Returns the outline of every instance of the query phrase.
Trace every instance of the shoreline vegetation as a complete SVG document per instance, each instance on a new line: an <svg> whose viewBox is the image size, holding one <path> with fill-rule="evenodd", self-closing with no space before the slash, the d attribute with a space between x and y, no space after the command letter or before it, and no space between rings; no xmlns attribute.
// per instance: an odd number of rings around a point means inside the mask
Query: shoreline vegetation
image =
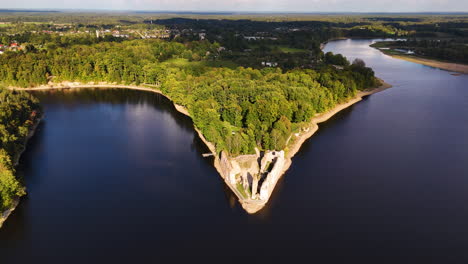
<svg viewBox="0 0 468 264"><path fill-rule="evenodd" d="M26 134L22 134L21 129L17 129L19 134L14 136L20 138L21 143L19 144L19 148L15 147L13 153L9 155L6 150L2 148L0 167L0 172L3 176L8 178L2 180L7 182L12 186L1 186L2 196L8 193L7 197L1 197L0 201L2 202L0 210L0 229L4 223L17 207L20 201L21 196L26 195L26 189L16 180L15 169L19 164L20 159L26 148L29 141L34 135L42 119L42 113L39 108L33 108L32 111L27 111L25 112L28 117L21 128L27 127L27 131ZM5 206L5 198L10 199L7 206ZM4 147L8 149L8 146L1 146ZM36 102L32 102L33 105ZM14 116L9 118L15 118ZM0 184L6 184L4 182Z"/></svg>
<svg viewBox="0 0 468 264"><path fill-rule="evenodd" d="M301 132L291 135L290 139L285 151L268 151L261 156L260 152L257 150L255 155L240 155L235 157L231 157L223 151L219 154L214 144L206 139L200 130L193 123L195 131L208 148L214 157L214 166L227 185L238 198L241 205L249 214L253 214L259 211L267 204L278 181L286 172L290 167L292 163L292 159L299 151L303 143L308 139L314 135L319 128L318 124L326 121L332 117L337 113L360 101L365 97L385 90L393 86L379 79L381 83L380 87L373 88L358 92L356 96L344 103L339 104L325 113L316 114ZM238 168L239 161L252 165L262 156L262 166L253 170L268 173L265 164L270 165L274 163L269 173L270 175L276 167L274 175L269 176L270 181L263 195L264 199L260 200L247 197L242 192L235 183L236 177L241 173L251 172L253 168ZM58 84L44 85L32 88L9 87L10 90L35 91L40 91L60 89L94 89L98 88L107 89L127 89L151 92L157 93L167 98L173 103L176 110L181 113L191 118L188 110L183 106L177 104L168 96L154 86L150 87L131 85L122 85L102 83L94 84L83 84L79 82L63 82ZM264 163L265 158L270 160ZM233 171L237 172L233 175Z"/></svg>
<svg viewBox="0 0 468 264"><path fill-rule="evenodd" d="M37 129L37 128L42 120L42 117L39 117L30 129L28 134L24 141L23 146L21 150L14 158L14 167L18 167L20 159L25 150L30 139L34 136ZM20 200L21 197L16 197L13 202L12 207L2 212L0 212L0 228L2 227L4 223L8 218L14 211L19 204Z"/></svg>
<svg viewBox="0 0 468 264"><path fill-rule="evenodd" d="M385 54L394 58L431 67L453 72L464 74L468 74L468 65L466 64L455 62L446 61L438 59L432 58L423 57L413 53L409 54L396 50L392 48L391 43L384 41L378 42L369 46L380 51Z"/></svg>

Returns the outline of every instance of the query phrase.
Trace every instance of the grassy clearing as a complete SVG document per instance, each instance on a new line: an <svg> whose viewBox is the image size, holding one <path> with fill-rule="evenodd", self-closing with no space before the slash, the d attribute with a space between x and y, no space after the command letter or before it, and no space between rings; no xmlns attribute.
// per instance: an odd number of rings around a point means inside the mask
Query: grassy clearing
<svg viewBox="0 0 468 264"><path fill-rule="evenodd" d="M285 46L278 46L276 47L284 53L304 53L308 51L304 49L293 48Z"/></svg>
<svg viewBox="0 0 468 264"><path fill-rule="evenodd" d="M204 62L204 66L205 65L209 67L217 67L215 68L221 67L233 69L237 68L239 65L231 61L223 60L219 60L221 61L208 61Z"/></svg>
<svg viewBox="0 0 468 264"><path fill-rule="evenodd" d="M265 166L264 169L264 171L262 172L269 173L271 170L271 163L272 162L268 161Z"/></svg>
<svg viewBox="0 0 468 264"><path fill-rule="evenodd" d="M176 59L171 59L164 62L163 64L170 66L182 68L199 68L208 67L219 68L219 67L235 69L239 66L235 63L231 61L222 60L218 61L190 61L186 59L182 58L178 58Z"/></svg>
<svg viewBox="0 0 468 264"><path fill-rule="evenodd" d="M241 183L237 183L236 188L244 199L248 197L246 192L242 184Z"/></svg>
<svg viewBox="0 0 468 264"><path fill-rule="evenodd" d="M406 56L409 54L395 50L391 47L391 44L394 42L381 41L383 42L377 42L369 46L371 47L379 49L382 52L387 55L397 55ZM386 49L381 49L384 48Z"/></svg>
<svg viewBox="0 0 468 264"><path fill-rule="evenodd" d="M406 53L391 49L388 50L379 50L381 51L385 54L390 55L408 56L410 56Z"/></svg>
<svg viewBox="0 0 468 264"><path fill-rule="evenodd" d="M388 47L390 43L393 43L393 41L389 42L391 41L378 41L380 42L376 42L370 45L370 47L379 48L384 48Z"/></svg>
<svg viewBox="0 0 468 264"><path fill-rule="evenodd" d="M283 53L304 53L309 52L305 49L302 49L289 47L284 45L269 45L266 47L268 47L272 50L278 50ZM256 49L260 47L257 45L250 45L251 50L252 49Z"/></svg>

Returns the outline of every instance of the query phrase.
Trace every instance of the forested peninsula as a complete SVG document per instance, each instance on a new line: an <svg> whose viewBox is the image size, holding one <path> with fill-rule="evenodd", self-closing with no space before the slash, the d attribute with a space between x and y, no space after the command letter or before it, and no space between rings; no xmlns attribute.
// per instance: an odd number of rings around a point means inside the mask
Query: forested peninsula
<svg viewBox="0 0 468 264"><path fill-rule="evenodd" d="M372 69L366 67L361 60L350 65L343 57L340 68L324 64L320 69L295 69L285 71L279 68L268 68L258 69L239 67L233 69L225 67L214 67L209 64L223 63L210 59L216 55L218 46L207 42L194 42L186 45L179 43L154 40L134 40L121 43L102 43L91 45L75 45L70 47L44 51L6 54L1 58L0 79L3 84L12 87L32 87L46 84L50 82L57 83L64 81L90 83L129 84L156 87L171 98L174 102L187 108L195 123L209 141L214 143L218 151L224 150L233 155L254 153L257 146L260 150L283 149L290 134L316 114L327 111L335 105L354 97L357 91L379 86Z"/></svg>
<svg viewBox="0 0 468 264"><path fill-rule="evenodd" d="M209 20L170 19L155 21L145 21L141 24L117 25L113 24L10 24L0 41L10 44L0 56L0 84L12 90L41 88L46 89L82 87L108 87L142 89L160 93L172 100L178 110L192 118L195 128L214 156L214 166L248 212L255 213L266 204L278 180L290 166L292 157L299 149L302 143L317 130L317 123L322 122L338 111L358 101L364 96L389 87L375 77L373 71L360 59L350 62L340 54L322 53L321 44L333 38L361 36L394 36L406 33L391 26L348 24L332 24L343 28L331 28L330 22L269 22L238 20Z"/></svg>
<svg viewBox="0 0 468 264"><path fill-rule="evenodd" d="M18 164L20 156L24 149L27 141L40 121L41 113L40 107L37 99L25 92L19 91L11 91L0 87L0 227L18 203L19 198L26 194L25 188L15 175L15 166Z"/></svg>
<svg viewBox="0 0 468 264"><path fill-rule="evenodd" d="M374 72L358 59L352 65L342 56L329 53L323 56L323 62L314 69L303 69L297 68L289 70L273 67L258 69L247 67L222 67L223 61L219 60L219 44L206 41L190 42L185 44L158 40L133 40L120 43L112 42L97 43L90 45L72 45L68 47L20 53L5 54L0 60L3 66L0 70L0 79L4 85L11 87L29 87L66 82L77 82L91 84L105 83L110 86L120 84L154 88L170 98L174 103L187 109L201 135L214 146L212 150L219 160L218 171L224 171L223 179L229 178L233 190L241 199L267 201L274 187L270 187L261 194L262 183L274 167L275 160L287 156L288 148L297 139L293 135L302 133L309 125L311 119L317 114L329 111L337 105L355 98L359 91L379 86L379 82L374 76ZM273 155L264 164L264 168L253 163L263 154L271 152L280 153L281 157ZM233 163L227 160L244 156L243 160Z"/></svg>

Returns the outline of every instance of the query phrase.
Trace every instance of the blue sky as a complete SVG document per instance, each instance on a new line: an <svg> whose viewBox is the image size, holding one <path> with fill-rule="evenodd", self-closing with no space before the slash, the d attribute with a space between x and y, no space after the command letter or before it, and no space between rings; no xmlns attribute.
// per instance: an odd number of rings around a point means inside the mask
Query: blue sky
<svg viewBox="0 0 468 264"><path fill-rule="evenodd" d="M266 12L270 11L279 12L419 12L423 11L434 12L442 11L447 12L468 12L468 0L71 0L0 0L0 9L17 8L26 8L30 9L34 8L49 9L96 9L119 10L153 10L198 11L249 11Z"/></svg>

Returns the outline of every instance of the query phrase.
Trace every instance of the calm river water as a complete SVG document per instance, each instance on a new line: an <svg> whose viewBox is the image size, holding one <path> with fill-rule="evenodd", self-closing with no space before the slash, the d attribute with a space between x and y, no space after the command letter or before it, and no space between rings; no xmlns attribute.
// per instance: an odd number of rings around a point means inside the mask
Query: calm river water
<svg viewBox="0 0 468 264"><path fill-rule="evenodd" d="M26 182L29 194L0 231L0 263L159 263L217 261L221 263L245 261L296 263L460 263L468 261L468 117L468 76L453 76L448 72L391 58L369 47L371 40L344 40L329 43L324 50L343 54L351 59L359 57L376 70L376 75L392 84L393 88L367 98L362 102L342 112L321 126L319 132L305 144L293 161L293 165L279 184L268 207L256 215L248 215L241 209L212 166L211 161L200 156L207 150L194 132L190 119L175 111L170 102L156 94L124 90L95 90L36 92L44 106L46 117L21 160L19 172Z"/></svg>

